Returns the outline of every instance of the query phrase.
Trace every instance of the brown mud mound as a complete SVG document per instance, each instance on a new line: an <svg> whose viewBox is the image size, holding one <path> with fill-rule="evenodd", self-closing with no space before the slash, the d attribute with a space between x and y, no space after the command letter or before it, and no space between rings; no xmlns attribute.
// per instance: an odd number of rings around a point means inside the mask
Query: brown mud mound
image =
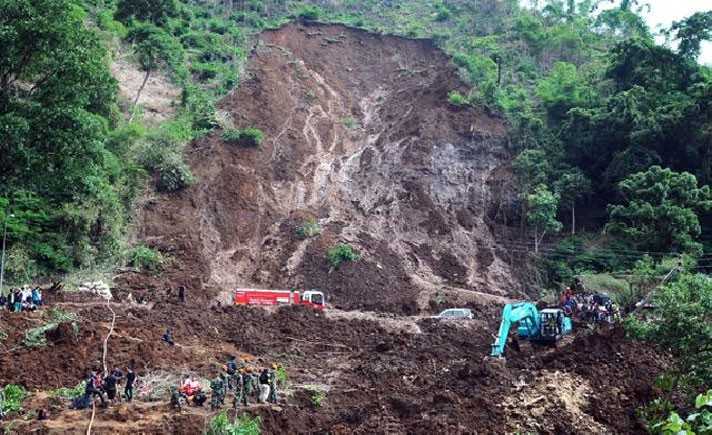
<svg viewBox="0 0 712 435"><path fill-rule="evenodd" d="M666 367L667 357L623 337L619 329L594 332L581 331L575 339L557 349L522 346L522 352L510 352L506 363L498 367L484 363L499 319L495 306L475 308L477 320L470 322L450 322L431 319L399 318L418 323L418 332L383 327L377 320L333 318L301 306L284 307L274 312L250 307L207 308L164 303L151 308L114 304L117 315L115 334L109 341L108 367L123 367L134 358L140 378L158 369L179 375L189 371L203 377L214 377L228 355L244 356L255 369L277 361L287 369L290 387L280 393L279 407L255 405L245 411L262 417L264 433L493 433L516 432L557 433L632 433L641 431L634 416L635 408L651 398L653 378ZM67 411L67 404L45 398L49 389L74 386L89 368L100 368L102 342L109 327L110 314L106 307L91 305L76 308L80 327L76 341L59 340L32 350L21 345L25 330L38 325L42 313L8 315L0 319L0 326L9 336L0 346L0 385L17 382L30 390L45 390L29 400L25 415L14 421L17 433L34 431L84 433L91 411ZM198 433L212 414L207 410L189 409L179 416L169 411L166 397L158 402L141 402L97 411L96 433ZM51 417L45 422L23 418L38 408L48 409ZM166 327L173 330L176 346L169 346L159 340ZM314 391L325 392L320 406L314 405Z"/></svg>
<svg viewBox="0 0 712 435"><path fill-rule="evenodd" d="M448 104L448 92L464 88L453 65L430 41L377 35L340 26L291 24L261 35L239 89L220 102L220 109L231 114L236 128L258 127L266 137L258 148L225 143L220 130L193 144L186 154L198 182L186 191L153 199L141 209L139 237L176 259L161 278L125 275L123 286L140 289L185 285L192 289L226 290L237 286L322 288L332 295L332 302L345 308L365 308L407 313L415 311L419 282L434 286L446 285L504 295L516 290L508 266L492 251L493 236L484 219L489 200L487 179L507 158L504 121L475 108L457 108ZM338 242L351 243L362 255L357 263L331 269L324 253ZM303 240L296 236L296 228L308 219L316 219L322 234Z"/></svg>

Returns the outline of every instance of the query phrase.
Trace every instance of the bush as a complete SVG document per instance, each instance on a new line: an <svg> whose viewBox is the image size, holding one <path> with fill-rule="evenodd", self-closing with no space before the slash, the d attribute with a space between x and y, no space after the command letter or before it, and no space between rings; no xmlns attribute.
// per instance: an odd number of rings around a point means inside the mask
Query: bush
<svg viewBox="0 0 712 435"><path fill-rule="evenodd" d="M675 411L670 402L661 399L657 399L643 409L639 414L646 423L649 433L654 434L668 435L681 434L707 434L712 433L712 390L708 390L705 394L699 394L696 398L694 405L695 411L691 413L684 419Z"/></svg>
<svg viewBox="0 0 712 435"><path fill-rule="evenodd" d="M301 8L297 15L298 18L304 21L314 21L318 19L321 13L320 9L317 6L308 5Z"/></svg>
<svg viewBox="0 0 712 435"><path fill-rule="evenodd" d="M310 398L311 402L314 407L319 408L322 406L324 401L326 397L326 393L324 391L318 390L311 390L311 394Z"/></svg>
<svg viewBox="0 0 712 435"><path fill-rule="evenodd" d="M307 221L301 226L297 227L296 232L299 237L303 239L313 237L321 233L321 229L319 225L315 220L312 219Z"/></svg>
<svg viewBox="0 0 712 435"><path fill-rule="evenodd" d="M174 192L185 188L189 186L194 182L194 178L187 164L176 154L171 154L157 167L159 175L156 187L159 192Z"/></svg>
<svg viewBox="0 0 712 435"><path fill-rule="evenodd" d="M261 434L261 420L259 416L253 417L247 414L242 414L239 416L231 423L225 410L210 420L206 434L209 435L257 435Z"/></svg>
<svg viewBox="0 0 712 435"><path fill-rule="evenodd" d="M256 128L248 128L244 129L228 129L223 132L222 137L224 141L230 144L243 146L246 147L255 147L259 146L264 138L264 135L262 131Z"/></svg>
<svg viewBox="0 0 712 435"><path fill-rule="evenodd" d="M155 272L161 269L164 261L163 256L157 251L143 245L132 248L128 253L128 261L130 265L144 271L148 271Z"/></svg>
<svg viewBox="0 0 712 435"><path fill-rule="evenodd" d="M9 384L0 390L0 414L5 414L13 412L19 412L22 408L22 404L27 395L25 389L21 386L13 384Z"/></svg>
<svg viewBox="0 0 712 435"><path fill-rule="evenodd" d="M277 381L280 386L285 386L287 382L288 378L287 372L286 371L284 367L280 366L275 371Z"/></svg>
<svg viewBox="0 0 712 435"><path fill-rule="evenodd" d="M462 107L467 105L468 103L467 98L458 92L456 91L451 91L448 95L448 102L453 105L458 107Z"/></svg>
<svg viewBox="0 0 712 435"><path fill-rule="evenodd" d="M650 320L626 319L626 329L630 335L650 341L678 356L677 369L683 382L694 387L712 385L712 354L709 350L709 343L712 343L712 324L709 320L712 315L712 278L702 275L683 274L674 282L659 288L653 296L654 309Z"/></svg>
<svg viewBox="0 0 712 435"><path fill-rule="evenodd" d="M341 243L335 246L328 250L327 254L327 258L332 267L337 268L344 262L349 261L357 261L360 257L357 251L352 247L350 245Z"/></svg>
<svg viewBox="0 0 712 435"><path fill-rule="evenodd" d="M85 381L80 381L75 387L71 388L64 387L60 388L50 391L49 396L64 399L72 400L83 395L85 387Z"/></svg>

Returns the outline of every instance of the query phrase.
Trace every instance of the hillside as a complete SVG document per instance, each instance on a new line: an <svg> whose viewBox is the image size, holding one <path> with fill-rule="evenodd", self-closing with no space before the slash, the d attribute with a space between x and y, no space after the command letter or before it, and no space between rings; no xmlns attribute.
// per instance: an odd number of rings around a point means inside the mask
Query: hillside
<svg viewBox="0 0 712 435"><path fill-rule="evenodd" d="M712 280L709 230L712 226L712 69L697 63L701 42L712 39L712 11L700 11L657 33L646 26L641 2L485 0L302 1L290 0L203 2L188 0L0 0L0 296L12 295L12 302L0 307L0 428L11 433L206 433L210 435L276 433L704 433L712 420ZM190 374L213 400L219 388L211 383L232 355L247 373L273 367L279 394L264 403L233 404L233 389L222 404L173 408L170 391ZM123 399L104 407L88 396L86 409L71 409L72 400L84 395L88 374L133 366L138 377L134 400ZM326 306L315 305L287 289L324 291ZM261 291L239 300L236 288L283 289L279 294ZM42 287L27 301L15 301L24 285ZM447 308L460 308L460 320L435 315Z"/></svg>
<svg viewBox="0 0 712 435"><path fill-rule="evenodd" d="M504 120L474 109L454 107L447 102L448 91L464 87L447 58L429 42L379 36L340 26L290 25L262 34L245 75L252 77L218 104L239 128L258 127L266 138L256 149L224 142L221 129L192 144L185 153L198 182L184 191L150 202L141 212L140 237L150 246L177 259L158 279L199 291L203 288L225 290L237 287L287 288L320 288L326 290L333 303L344 308L417 313L420 294L444 287L465 288L491 294L508 295L515 289L507 265L495 254L493 234L484 219L491 199L486 185L493 172L507 160ZM362 259L331 270L325 252L339 242L348 243L361 253ZM314 218L322 234L300 241L296 229Z"/></svg>

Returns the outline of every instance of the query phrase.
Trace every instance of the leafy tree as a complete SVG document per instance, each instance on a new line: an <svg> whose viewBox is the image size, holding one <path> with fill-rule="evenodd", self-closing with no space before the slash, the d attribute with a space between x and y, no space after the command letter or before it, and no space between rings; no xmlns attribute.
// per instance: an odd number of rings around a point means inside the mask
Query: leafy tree
<svg viewBox="0 0 712 435"><path fill-rule="evenodd" d="M138 90L133 104L135 112L135 107L138 103L141 94L152 72L164 65L174 65L179 63L183 57L183 53L182 49L172 37L160 28L150 24L143 24L137 26L132 29L129 35L129 40L135 43L135 50L140 66L145 72L144 80Z"/></svg>
<svg viewBox="0 0 712 435"><path fill-rule="evenodd" d="M157 25L164 25L170 17L175 17L178 13L178 3L174 0L119 0L117 4L117 9L115 15L116 19L122 22L127 23L133 19L145 21L149 21Z"/></svg>
<svg viewBox="0 0 712 435"><path fill-rule="evenodd" d="M557 62L549 75L539 82L537 89L537 94L543 103L551 117L555 120L563 119L567 111L573 107L584 107L589 105L593 97L593 89L585 83L578 73L576 66L572 64L564 62Z"/></svg>
<svg viewBox="0 0 712 435"><path fill-rule="evenodd" d="M527 195L528 211L527 216L527 220L530 226L533 227L535 252L538 253L540 243L548 232L557 232L561 230L562 226L560 222L556 220L557 211L559 200L559 195L550 191L545 185L541 184L534 188L533 192Z"/></svg>
<svg viewBox="0 0 712 435"><path fill-rule="evenodd" d="M629 319L627 326L630 333L641 338L654 342L678 356L678 364L677 371L683 381L693 386L712 385L712 352L709 347L712 342L712 324L709 320L712 315L712 278L701 274L683 274L677 280L658 289L653 298L654 311L650 321Z"/></svg>
<svg viewBox="0 0 712 435"><path fill-rule="evenodd" d="M100 250L108 252L112 249L122 220L119 199L115 186L123 176L116 156L103 146L110 126L108 117L115 111L117 86L109 71L107 53L96 34L84 26L85 12L71 0L0 0L0 196L10 201L9 210L16 216L9 228L9 244L25 246L43 268L64 270L97 258Z"/></svg>
<svg viewBox="0 0 712 435"><path fill-rule="evenodd" d="M655 251L671 251L698 252L702 246L694 240L702 233L697 213L709 211L712 206L712 195L708 186L698 187L696 176L686 172L680 173L654 165L646 171L633 174L617 184L624 199L624 204L609 206L609 222L606 228L609 233L623 237L640 248Z"/></svg>
<svg viewBox="0 0 712 435"><path fill-rule="evenodd" d="M536 186L547 183L552 169L551 164L545 151L538 149L528 149L523 151L517 156L512 165L515 173L521 184L525 193L529 192Z"/></svg>
<svg viewBox="0 0 712 435"><path fill-rule="evenodd" d="M704 12L698 12L678 22L674 22L669 31L675 34L675 39L679 40L679 45L678 52L683 56L690 59L696 60L700 53L700 48L702 41L708 40L712 39L712 10Z"/></svg>
<svg viewBox="0 0 712 435"><path fill-rule="evenodd" d="M573 168L563 173L555 183L555 191L560 197L563 202L571 211L571 235L575 235L576 221L575 208L577 200L588 195L591 191L591 181L585 176L581 170L577 168Z"/></svg>

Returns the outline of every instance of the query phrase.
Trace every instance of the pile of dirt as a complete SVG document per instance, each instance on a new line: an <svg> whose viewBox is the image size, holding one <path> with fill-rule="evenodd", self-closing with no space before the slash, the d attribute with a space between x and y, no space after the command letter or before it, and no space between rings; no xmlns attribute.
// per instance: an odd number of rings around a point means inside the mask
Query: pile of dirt
<svg viewBox="0 0 712 435"><path fill-rule="evenodd" d="M139 239L173 258L168 269L158 277L124 273L120 286L141 293L182 285L208 298L223 290L237 287L280 288L320 288L330 295L332 302L341 307L409 313L428 306L415 304L421 289L446 285L504 296L518 289L507 264L494 252L494 237L484 218L490 202L487 179L508 160L504 120L477 108L450 106L447 93L465 88L452 62L430 41L377 35L341 26L292 24L262 34L253 52L241 86L219 104L238 128L258 127L266 137L258 148L225 143L219 130L189 146L186 157L198 181L188 190L147 200L139 213ZM324 253L337 243L348 243L363 254L358 262L333 271ZM320 235L300 240L295 230L310 218L322 229Z"/></svg>
<svg viewBox="0 0 712 435"><path fill-rule="evenodd" d="M178 375L188 372L207 378L216 375L229 354L238 356L257 369L278 362L287 369L290 384L277 407L254 405L245 411L262 417L264 433L306 433L334 431L344 433L500 433L504 431L590 433L598 428L605 432L628 433L640 430L633 411L651 397L653 378L667 367L667 358L644 346L626 339L618 329L582 333L560 348L523 347L519 353L512 351L505 365L497 368L485 362L499 317L497 306L473 307L476 321L452 322L391 316L333 316L298 306L283 307L273 312L257 308L232 306L207 309L194 305L163 303L150 307L113 304L118 320L109 345L108 366L123 367L134 359L140 377L160 369ZM46 347L29 349L21 344L25 330L41 322L42 313L11 314L0 319L0 328L10 333L0 348L0 384L19 383L31 390L74 386L90 368L100 368L101 343L109 327L110 315L106 307L91 304L71 307L80 316L80 331L75 341L50 341ZM211 415L208 410L189 411L188 416L176 416L167 408L167 398L157 404L139 402L129 411L142 417L139 425L122 427L125 411L99 410L97 433L162 432L169 428L184 433L181 424L204 425ZM48 422L24 422L27 428L55 428L87 423L87 412L69 411L45 401L36 404L52 411ZM161 342L160 337L167 327L174 331L175 347ZM393 328L386 325L399 320L417 323L417 328ZM325 391L324 399L318 407L312 399L315 391Z"/></svg>

